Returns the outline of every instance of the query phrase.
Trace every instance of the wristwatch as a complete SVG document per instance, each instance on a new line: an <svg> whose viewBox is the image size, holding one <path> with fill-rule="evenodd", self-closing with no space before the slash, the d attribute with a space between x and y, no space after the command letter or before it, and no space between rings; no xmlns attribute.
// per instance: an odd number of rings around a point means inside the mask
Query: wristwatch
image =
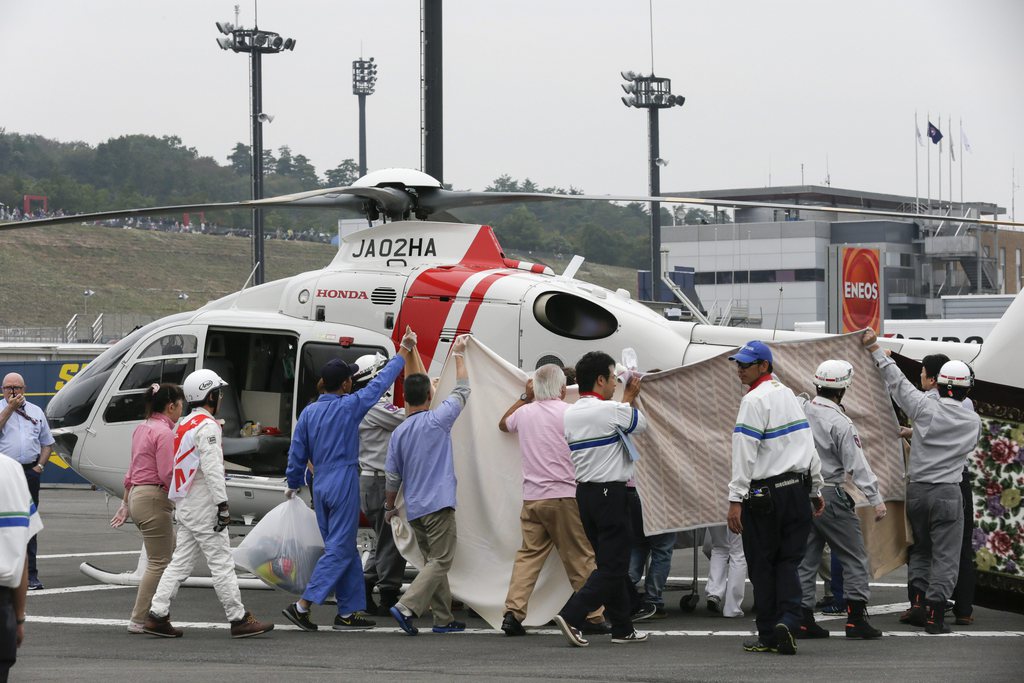
<svg viewBox="0 0 1024 683"><path fill-rule="evenodd" d="M528 394L524 392L519 398L520 401L524 402L528 402Z"/></svg>

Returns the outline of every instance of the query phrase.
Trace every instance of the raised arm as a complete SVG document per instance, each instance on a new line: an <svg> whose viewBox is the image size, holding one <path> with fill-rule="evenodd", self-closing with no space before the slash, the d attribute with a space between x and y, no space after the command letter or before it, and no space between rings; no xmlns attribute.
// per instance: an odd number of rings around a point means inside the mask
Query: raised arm
<svg viewBox="0 0 1024 683"><path fill-rule="evenodd" d="M519 397L508 409L499 421L499 429L504 432L516 431L514 419L511 428L508 422L509 418L521 407L534 400L533 380L529 379L526 384L525 391L526 401Z"/></svg>

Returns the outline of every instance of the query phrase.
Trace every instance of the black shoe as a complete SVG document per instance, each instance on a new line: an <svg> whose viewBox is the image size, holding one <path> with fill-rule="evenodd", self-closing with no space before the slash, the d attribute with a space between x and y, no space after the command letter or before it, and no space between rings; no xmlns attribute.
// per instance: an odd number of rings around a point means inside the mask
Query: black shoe
<svg viewBox="0 0 1024 683"><path fill-rule="evenodd" d="M756 637L743 642L743 649L748 652L762 653L773 652L779 652L775 645L765 643Z"/></svg>
<svg viewBox="0 0 1024 683"><path fill-rule="evenodd" d="M338 614L335 618L333 628L335 630L354 630L369 629L376 626L376 622L366 618L359 611L346 618Z"/></svg>
<svg viewBox="0 0 1024 683"><path fill-rule="evenodd" d="M610 622L606 620L599 622L595 622L585 621L581 629L582 634L587 635L608 635L612 633L612 626Z"/></svg>
<svg viewBox="0 0 1024 683"><path fill-rule="evenodd" d="M365 612L368 614L374 615L378 614L379 607L374 600L373 595L374 585L366 582L365 587L365 603L366 601Z"/></svg>
<svg viewBox="0 0 1024 683"><path fill-rule="evenodd" d="M567 640L572 646L579 647L587 647L589 643L582 635L579 630L571 625L560 615L556 615L553 619L556 624L560 629Z"/></svg>
<svg viewBox="0 0 1024 683"><path fill-rule="evenodd" d="M28 582L27 590L32 591L40 590L44 589L44 586L38 578L30 578Z"/></svg>
<svg viewBox="0 0 1024 683"><path fill-rule="evenodd" d="M826 595L818 600L815 604L814 609L819 610L833 603L833 595Z"/></svg>
<svg viewBox="0 0 1024 683"><path fill-rule="evenodd" d="M925 626L925 632L932 635L950 633L951 629L944 624L945 611L943 603L928 603L927 608L927 618Z"/></svg>
<svg viewBox="0 0 1024 683"><path fill-rule="evenodd" d="M447 624L440 625L435 624L432 628L432 632L444 634L447 633L456 633L465 631L466 625L464 622L456 621L453 620Z"/></svg>
<svg viewBox="0 0 1024 683"><path fill-rule="evenodd" d="M504 614L503 621L501 627L506 636L522 636L527 634L521 623L510 610Z"/></svg>
<svg viewBox="0 0 1024 683"><path fill-rule="evenodd" d="M399 600L401 596L400 591L392 589L380 589L379 605L376 614L377 616L390 617L390 608L394 606Z"/></svg>
<svg viewBox="0 0 1024 683"><path fill-rule="evenodd" d="M612 637L610 642L617 644L630 644L644 642L648 639L648 634L644 632L634 630L634 631L626 636L620 637Z"/></svg>
<svg viewBox="0 0 1024 683"><path fill-rule="evenodd" d="M707 597L706 603L706 607L709 612L716 614L720 614L722 610L721 603L721 598L711 595Z"/></svg>
<svg viewBox="0 0 1024 683"><path fill-rule="evenodd" d="M632 613L631 618L632 622L642 621L651 618L656 613L657 609L655 606L649 603L644 603Z"/></svg>
<svg viewBox="0 0 1024 683"><path fill-rule="evenodd" d="M797 639L821 639L830 637L830 632L817 624L814 618L813 610L808 608L801 608L803 618L798 631L794 634Z"/></svg>
<svg viewBox="0 0 1024 683"><path fill-rule="evenodd" d="M867 615L866 603L862 601L849 600L848 603L848 615L845 630L845 635L849 638L872 639L878 638L882 636L882 632L872 626L868 620Z"/></svg>
<svg viewBox="0 0 1024 683"><path fill-rule="evenodd" d="M312 622L310 612L299 612L295 603L291 603L286 608L282 610L282 614L290 621L299 628L304 631L318 631L318 626Z"/></svg>
<svg viewBox="0 0 1024 683"><path fill-rule="evenodd" d="M792 655L796 654L797 649L794 637L787 625L783 623L778 623L774 629L777 643L776 647L779 654L788 655Z"/></svg>

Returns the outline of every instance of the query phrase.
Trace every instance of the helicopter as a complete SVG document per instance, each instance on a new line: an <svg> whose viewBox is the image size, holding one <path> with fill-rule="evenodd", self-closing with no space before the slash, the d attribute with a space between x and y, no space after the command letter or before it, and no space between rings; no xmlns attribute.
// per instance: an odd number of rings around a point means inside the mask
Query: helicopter
<svg viewBox="0 0 1024 683"><path fill-rule="evenodd" d="M46 408L59 455L92 484L119 497L128 463L131 434L143 418L145 389L155 382L181 383L193 369L212 369L228 382L218 416L223 422L228 495L232 515L248 524L281 503L291 430L302 408L315 398L319 369L332 357L352 362L366 354L393 356L406 325L417 331L419 351L429 375L437 376L457 335L471 334L510 363L528 371L547 363L569 365L595 347L614 353L630 346L648 367L671 368L711 358L755 338L777 340L814 338L823 334L730 327L668 320L621 290L612 291L574 278L579 258L559 275L547 266L507 258L490 226L424 220L434 217L450 218L449 209L509 202L565 200L636 201L707 204L708 199L672 197L639 197L450 191L424 172L387 168L366 175L351 186L249 201L123 210L0 224L0 230L188 211L266 207L335 208L385 222L345 236L333 261L324 268L248 288L206 304L197 310L170 315L133 331L92 361L58 392ZM883 338L881 344L914 360L936 352L974 364L978 378L1024 388L1024 378L993 359L1008 354L1024 328L1024 305L1018 297L985 345ZM837 207L834 211L922 220L916 214ZM717 206L794 208L787 205L715 200ZM1006 224L992 219L973 219L979 223Z"/></svg>

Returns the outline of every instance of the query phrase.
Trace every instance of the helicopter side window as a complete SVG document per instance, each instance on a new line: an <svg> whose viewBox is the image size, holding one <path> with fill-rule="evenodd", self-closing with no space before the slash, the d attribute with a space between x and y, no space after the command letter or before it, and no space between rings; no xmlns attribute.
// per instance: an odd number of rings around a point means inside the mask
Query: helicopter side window
<svg viewBox="0 0 1024 683"><path fill-rule="evenodd" d="M148 345L144 351L140 354L139 358L147 358L188 354L195 354L197 351L198 341L196 337L192 335L173 334L164 336Z"/></svg>
<svg viewBox="0 0 1024 683"><path fill-rule="evenodd" d="M541 325L548 330L563 337L580 340L594 340L606 338L614 333L618 327L617 319L612 313L593 302L572 294L556 292L548 292L536 298L533 308L534 316Z"/></svg>
<svg viewBox="0 0 1024 683"><path fill-rule="evenodd" d="M167 383L182 384L186 376L194 370L195 364L194 358L170 358L168 359L136 363L122 382L119 389L125 391L136 389L144 390L154 383Z"/></svg>
<svg viewBox="0 0 1024 683"><path fill-rule="evenodd" d="M346 347L342 347L337 344L307 343L302 348L297 398L299 402L297 415L308 405L318 399L317 385L321 368L332 358L339 358L349 363L354 363L360 356L380 353L389 358L389 353L380 347L354 345Z"/></svg>

